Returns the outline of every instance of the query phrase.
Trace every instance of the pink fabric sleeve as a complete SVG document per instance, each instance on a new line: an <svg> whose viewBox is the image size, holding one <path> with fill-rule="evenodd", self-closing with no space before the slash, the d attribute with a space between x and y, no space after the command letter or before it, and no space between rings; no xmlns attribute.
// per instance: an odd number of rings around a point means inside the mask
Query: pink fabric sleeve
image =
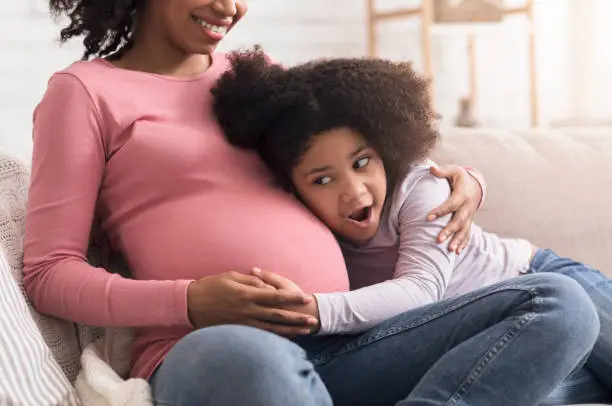
<svg viewBox="0 0 612 406"><path fill-rule="evenodd" d="M477 170L471 167L464 166L463 168L478 182L481 188L482 192L482 196L478 209L482 208L486 199L487 187L486 182L482 174Z"/></svg>
<svg viewBox="0 0 612 406"><path fill-rule="evenodd" d="M77 78L68 74L57 74L51 79L47 91L34 116L32 171L26 219L26 234L24 246L24 286L38 311L78 322L101 326L145 327L150 326L189 326L186 293L189 281L141 281L128 279L91 266L85 261L91 226L106 159L101 135L100 120L89 93Z"/></svg>

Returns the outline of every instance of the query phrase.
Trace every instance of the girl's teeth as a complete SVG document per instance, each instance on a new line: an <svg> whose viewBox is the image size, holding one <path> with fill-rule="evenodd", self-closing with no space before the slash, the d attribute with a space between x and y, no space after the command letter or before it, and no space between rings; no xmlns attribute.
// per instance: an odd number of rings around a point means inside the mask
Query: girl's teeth
<svg viewBox="0 0 612 406"><path fill-rule="evenodd" d="M202 26L216 33L221 34L225 34L227 30L227 27L223 26L216 26L208 23L200 19L195 20Z"/></svg>

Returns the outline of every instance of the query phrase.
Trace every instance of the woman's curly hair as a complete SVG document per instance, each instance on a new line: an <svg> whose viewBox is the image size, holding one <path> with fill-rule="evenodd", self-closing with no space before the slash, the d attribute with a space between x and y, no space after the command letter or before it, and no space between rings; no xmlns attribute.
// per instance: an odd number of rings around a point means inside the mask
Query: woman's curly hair
<svg viewBox="0 0 612 406"><path fill-rule="evenodd" d="M74 37L84 36L83 43L86 48L82 57L85 61L91 57L103 57L123 52L132 46L132 38L136 22L136 12L144 6L146 0L49 0L50 10L55 17L67 16L70 21L69 25L61 30L61 41L65 42Z"/></svg>
<svg viewBox="0 0 612 406"><path fill-rule="evenodd" d="M230 55L231 67L220 79L212 91L214 98L214 112L229 142L239 147L256 150L284 187L289 188L291 171L309 147L313 137L332 129L349 128L361 134L380 156L385 166L389 185L393 186L399 177L403 176L415 161L425 157L435 145L439 137L437 126L438 116L431 106L428 81L414 71L410 63L374 59L356 58L317 60L288 69L272 63L259 47L251 50L237 52Z"/></svg>

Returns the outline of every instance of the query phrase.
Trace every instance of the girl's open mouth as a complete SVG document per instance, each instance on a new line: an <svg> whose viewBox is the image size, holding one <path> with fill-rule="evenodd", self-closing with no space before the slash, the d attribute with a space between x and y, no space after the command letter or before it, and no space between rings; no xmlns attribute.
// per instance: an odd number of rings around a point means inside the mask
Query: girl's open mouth
<svg viewBox="0 0 612 406"><path fill-rule="evenodd" d="M365 223L370 219L372 211L372 206L368 206L359 209L349 215L349 218L355 222L360 224Z"/></svg>

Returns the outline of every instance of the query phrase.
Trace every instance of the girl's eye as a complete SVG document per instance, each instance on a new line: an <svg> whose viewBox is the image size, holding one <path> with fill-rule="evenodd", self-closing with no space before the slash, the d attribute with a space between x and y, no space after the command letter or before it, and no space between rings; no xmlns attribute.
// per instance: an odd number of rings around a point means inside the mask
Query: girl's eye
<svg viewBox="0 0 612 406"><path fill-rule="evenodd" d="M365 167L369 164L370 160L370 158L368 157L363 157L355 162L353 166L354 169L361 169Z"/></svg>
<svg viewBox="0 0 612 406"><path fill-rule="evenodd" d="M315 178L314 184L323 185L325 185L331 182L331 177L327 176L323 176L316 179Z"/></svg>

